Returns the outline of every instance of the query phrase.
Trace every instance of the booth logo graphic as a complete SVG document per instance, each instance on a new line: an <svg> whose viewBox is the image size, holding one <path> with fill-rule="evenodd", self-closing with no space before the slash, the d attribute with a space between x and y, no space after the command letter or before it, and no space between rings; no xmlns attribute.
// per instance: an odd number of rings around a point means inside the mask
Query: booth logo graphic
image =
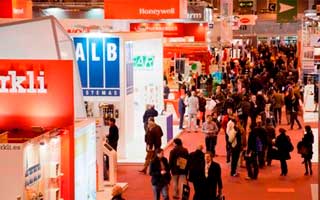
<svg viewBox="0 0 320 200"><path fill-rule="evenodd" d="M78 37L74 37L73 39L75 47L75 54L79 69L82 87L84 96L120 96L120 67L119 42L119 38L102 36L100 37L92 37L80 36Z"/></svg>
<svg viewBox="0 0 320 200"><path fill-rule="evenodd" d="M154 62L155 56L136 56L133 58L134 62L134 67L136 68L145 69L149 70L147 69L153 69L154 67Z"/></svg>
<svg viewBox="0 0 320 200"><path fill-rule="evenodd" d="M45 75L44 71L40 71L38 76L36 78L37 85L35 82L35 78L34 71L27 71L25 76L18 76L16 71L12 70L11 70L7 72L8 75L0 75L0 93L47 93L47 89L45 87L45 82L44 75ZM38 84L38 88L36 88L37 86Z"/></svg>

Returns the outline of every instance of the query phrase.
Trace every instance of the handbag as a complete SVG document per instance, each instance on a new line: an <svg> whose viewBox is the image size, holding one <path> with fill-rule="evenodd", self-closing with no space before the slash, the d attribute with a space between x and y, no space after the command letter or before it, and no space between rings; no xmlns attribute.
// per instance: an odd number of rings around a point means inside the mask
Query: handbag
<svg viewBox="0 0 320 200"><path fill-rule="evenodd" d="M187 183L183 184L182 191L182 196L181 200L189 200L190 194L190 188L188 180L187 179Z"/></svg>
<svg viewBox="0 0 320 200"><path fill-rule="evenodd" d="M187 163L187 159L186 159L182 157L178 157L177 160L176 164L180 169L184 170L186 167Z"/></svg>

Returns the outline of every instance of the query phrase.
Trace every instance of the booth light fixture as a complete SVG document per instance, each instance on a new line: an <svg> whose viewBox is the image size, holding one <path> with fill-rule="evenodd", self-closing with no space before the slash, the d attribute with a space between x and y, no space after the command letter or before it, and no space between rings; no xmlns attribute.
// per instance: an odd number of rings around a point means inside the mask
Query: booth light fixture
<svg viewBox="0 0 320 200"><path fill-rule="evenodd" d="M204 23L199 23L199 27L200 25L202 28L203 24Z"/></svg>

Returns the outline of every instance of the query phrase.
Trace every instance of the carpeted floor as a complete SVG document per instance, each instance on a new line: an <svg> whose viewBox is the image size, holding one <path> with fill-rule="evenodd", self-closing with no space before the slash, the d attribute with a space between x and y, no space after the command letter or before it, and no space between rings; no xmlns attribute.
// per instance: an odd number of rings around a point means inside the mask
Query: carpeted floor
<svg viewBox="0 0 320 200"><path fill-rule="evenodd" d="M303 161L296 149L291 154L292 159L288 161L288 175L285 177L280 176L280 165L279 161L273 161L272 166L260 170L258 180L245 180L247 173L245 168L239 168L240 177L230 177L230 165L226 163L225 142L224 135L219 135L216 149L218 156L214 160L220 163L222 169L223 189L223 193L227 200L280 200L312 200L311 189L311 184L318 184L318 163L313 163L313 176L304 176L304 165L300 163ZM129 187L128 188L123 195L126 200L153 200L150 176L141 174L138 171L142 165L120 165L118 168L118 181L123 182L128 182ZM182 139L184 146L188 148L189 152L194 151L197 145L204 144L204 136L201 132L193 133L182 132L179 137ZM287 132L296 148L297 141L300 141L303 135L303 130L293 130ZM169 146L165 151L165 156L168 156L172 146ZM289 127L283 124L281 127L288 129ZM172 186L170 186L170 194L172 194ZM312 124L313 127L317 127L317 124ZM193 191L191 191L191 198L193 194ZM277 134L279 127L277 127ZM172 196L170 195L170 200Z"/></svg>

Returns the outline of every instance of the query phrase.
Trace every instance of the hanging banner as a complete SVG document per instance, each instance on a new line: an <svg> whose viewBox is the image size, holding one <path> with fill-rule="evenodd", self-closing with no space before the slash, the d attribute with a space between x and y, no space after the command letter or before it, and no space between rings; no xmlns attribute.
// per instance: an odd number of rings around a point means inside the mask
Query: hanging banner
<svg viewBox="0 0 320 200"><path fill-rule="evenodd" d="M0 18L12 18L12 0L0 0Z"/></svg>
<svg viewBox="0 0 320 200"><path fill-rule="evenodd" d="M104 0L105 19L176 19L180 18L180 0L160 0L162 1L148 0Z"/></svg>
<svg viewBox="0 0 320 200"><path fill-rule="evenodd" d="M188 20L199 21L204 21L205 18L204 17L205 7L204 6L194 5L188 5L187 10L187 18Z"/></svg>
<svg viewBox="0 0 320 200"><path fill-rule="evenodd" d="M75 49L75 54L79 69L81 82L84 96L120 96L120 53L119 48L120 42L119 38L115 37L99 36L101 37L78 36L73 37Z"/></svg>
<svg viewBox="0 0 320 200"><path fill-rule="evenodd" d="M73 124L74 120L74 108L73 104L74 100L73 95L73 65L72 61L42 60L0 60L0 129L11 129L15 128L20 129L25 129L29 130L32 126L51 127L64 127Z"/></svg>
<svg viewBox="0 0 320 200"><path fill-rule="evenodd" d="M293 22L297 20L297 0L278 0L277 3L277 23L286 23Z"/></svg>
<svg viewBox="0 0 320 200"><path fill-rule="evenodd" d="M131 23L130 26L130 31L139 32L163 32L163 36L166 37L194 37L194 41L205 41L206 27L208 26L206 23L201 25L198 23Z"/></svg>
<svg viewBox="0 0 320 200"><path fill-rule="evenodd" d="M0 0L0 18L32 18L32 1L30 0Z"/></svg>

